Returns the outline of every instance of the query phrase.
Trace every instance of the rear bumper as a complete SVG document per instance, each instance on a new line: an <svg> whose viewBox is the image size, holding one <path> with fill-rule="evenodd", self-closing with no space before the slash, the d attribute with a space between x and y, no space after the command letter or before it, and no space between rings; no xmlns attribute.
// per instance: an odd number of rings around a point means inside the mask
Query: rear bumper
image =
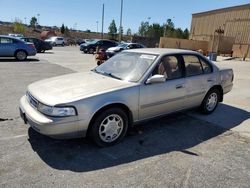
<svg viewBox="0 0 250 188"><path fill-rule="evenodd" d="M26 98L26 96L23 96L20 100L20 115L23 120L24 120L25 124L27 124L36 131L44 135L46 135L54 138L61 139L75 138L82 137L85 135L86 130L79 131L79 125L85 124L83 120L79 121L77 116L71 117L62 117L60 118L56 117L52 117L46 116L38 111L29 104Z"/></svg>
<svg viewBox="0 0 250 188"><path fill-rule="evenodd" d="M29 56L35 56L37 52L36 49L30 49L27 51L28 55Z"/></svg>

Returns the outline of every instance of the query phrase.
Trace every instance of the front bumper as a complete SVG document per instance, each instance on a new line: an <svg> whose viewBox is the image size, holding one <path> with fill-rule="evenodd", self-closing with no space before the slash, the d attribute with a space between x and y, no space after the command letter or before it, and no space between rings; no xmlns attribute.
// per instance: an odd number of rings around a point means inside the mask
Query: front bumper
<svg viewBox="0 0 250 188"><path fill-rule="evenodd" d="M84 124L84 121L80 121L78 120L78 116L66 117L52 117L46 116L38 111L38 110L32 107L27 100L26 96L23 96L20 100L20 115L26 124L28 124L36 131L44 135L50 136L51 137L60 139L75 138L82 137L86 135L84 133L88 130L83 130L79 131L79 126L80 124Z"/></svg>

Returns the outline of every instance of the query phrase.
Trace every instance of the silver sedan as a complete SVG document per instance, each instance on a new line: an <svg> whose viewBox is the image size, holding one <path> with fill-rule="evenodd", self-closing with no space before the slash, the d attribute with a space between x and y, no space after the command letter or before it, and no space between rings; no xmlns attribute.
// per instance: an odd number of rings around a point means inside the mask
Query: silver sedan
<svg viewBox="0 0 250 188"><path fill-rule="evenodd" d="M153 118L175 112L195 107L200 107L201 112L205 114L212 113L216 108L217 104L223 100L223 95L231 90L233 85L233 71L230 69L221 70L206 58L198 53L192 51L172 49L148 49L127 50L111 58L105 63L86 73L75 73L52 78L36 82L28 86L27 94L20 99L20 113L25 123L28 123L33 129L42 134L57 138L69 138L84 137L89 134L96 144L100 146L108 146L120 142L126 134L128 127L136 123Z"/></svg>

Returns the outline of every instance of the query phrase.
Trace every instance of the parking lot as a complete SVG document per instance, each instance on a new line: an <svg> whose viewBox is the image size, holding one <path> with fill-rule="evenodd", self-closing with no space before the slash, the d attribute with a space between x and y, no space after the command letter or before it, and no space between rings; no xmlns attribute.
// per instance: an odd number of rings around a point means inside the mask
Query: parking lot
<svg viewBox="0 0 250 188"><path fill-rule="evenodd" d="M0 83L1 87L0 102L0 187L32 187L36 186L43 187L53 186L58 187L181 187L249 187L250 183L250 94L249 81L250 63L236 60L221 60L215 63L220 67L228 67L233 68L235 75L233 91L225 96L224 101L213 114L206 116L200 114L195 110L174 114L138 125L130 131L122 143L108 148L97 148L89 139L55 140L39 134L24 124L19 115L19 98L24 95L28 84L41 79L79 71L87 71L96 66L93 55L81 53L77 47L56 47L51 51L39 54L23 62L19 62L10 58L0 58Z"/></svg>

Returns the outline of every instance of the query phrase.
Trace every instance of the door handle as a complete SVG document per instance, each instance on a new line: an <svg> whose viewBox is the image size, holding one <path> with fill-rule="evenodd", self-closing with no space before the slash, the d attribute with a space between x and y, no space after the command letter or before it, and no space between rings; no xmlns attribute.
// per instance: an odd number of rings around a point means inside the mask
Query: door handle
<svg viewBox="0 0 250 188"><path fill-rule="evenodd" d="M176 89L179 89L184 88L184 85L180 84L181 85L176 85Z"/></svg>

